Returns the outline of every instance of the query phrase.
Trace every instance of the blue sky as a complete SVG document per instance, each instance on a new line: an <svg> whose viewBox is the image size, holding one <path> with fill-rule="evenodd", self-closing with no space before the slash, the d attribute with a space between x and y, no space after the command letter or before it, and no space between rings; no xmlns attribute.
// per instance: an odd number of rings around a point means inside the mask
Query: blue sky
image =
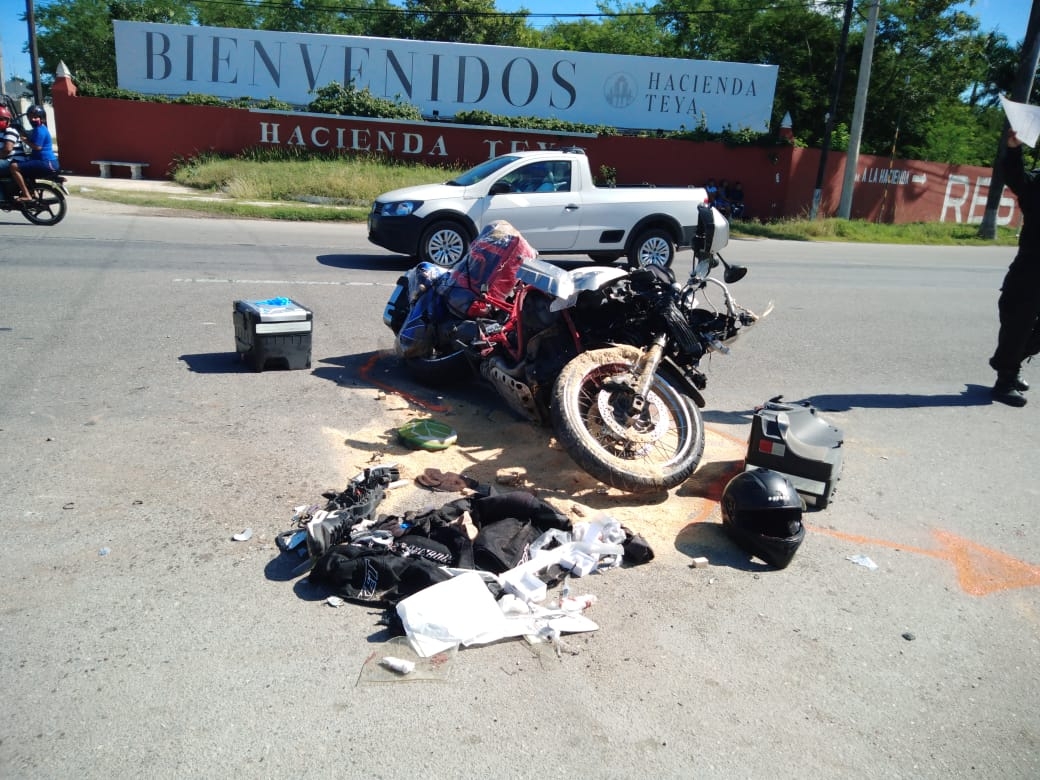
<svg viewBox="0 0 1040 780"><path fill-rule="evenodd" d="M17 76L27 79L31 79L31 62L26 52L27 24L17 20L26 10L26 0L0 0L0 50L3 56L3 73L7 79ZM1004 34L1014 43L1020 42L1024 37L1032 0L975 0L974 4L962 3L981 20L982 29L987 31L995 29ZM596 0L496 0L496 7L502 11L514 11L524 7L532 13L540 15L598 13ZM552 20L548 15L530 19L532 26L543 26ZM47 0L36 0L36 6L46 4Z"/></svg>

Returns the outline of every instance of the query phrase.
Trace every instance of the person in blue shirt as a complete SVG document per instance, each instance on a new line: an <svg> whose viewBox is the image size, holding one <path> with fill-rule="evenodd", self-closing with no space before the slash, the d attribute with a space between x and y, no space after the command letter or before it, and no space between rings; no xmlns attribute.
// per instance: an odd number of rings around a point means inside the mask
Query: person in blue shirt
<svg viewBox="0 0 1040 780"><path fill-rule="evenodd" d="M716 189L716 193L714 197L714 201L712 205L717 209L728 219L730 218L730 203L728 199L728 193L730 186L727 179L721 179Z"/></svg>
<svg viewBox="0 0 1040 780"><path fill-rule="evenodd" d="M54 151L52 137L46 123L46 116L45 109L38 105L32 105L25 114L31 125L30 131L22 136L23 144L28 152L28 160L19 162L19 168L22 174L35 175L47 173L57 173L60 168L58 157Z"/></svg>
<svg viewBox="0 0 1040 780"><path fill-rule="evenodd" d="M718 194L718 187L714 178L709 178L705 186L708 198L708 205L715 206L715 202Z"/></svg>

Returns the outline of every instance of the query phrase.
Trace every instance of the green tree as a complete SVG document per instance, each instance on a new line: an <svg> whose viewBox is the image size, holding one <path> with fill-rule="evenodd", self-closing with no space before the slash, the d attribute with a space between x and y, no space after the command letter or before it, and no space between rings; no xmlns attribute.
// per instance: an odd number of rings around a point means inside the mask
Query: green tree
<svg viewBox="0 0 1040 780"><path fill-rule="evenodd" d="M956 8L956 0L883 0L881 10L873 61L867 114L864 122L862 147L865 152L889 151L898 123L900 144L903 149L926 148L936 121L942 122L941 109L960 99L978 78L983 36L978 35L978 20Z"/></svg>
<svg viewBox="0 0 1040 780"><path fill-rule="evenodd" d="M261 6L257 5L246 0L222 0L218 2L191 2L190 6L193 12L193 21L203 26L220 27L244 29L254 29L258 27L262 16Z"/></svg>
<svg viewBox="0 0 1040 780"><path fill-rule="evenodd" d="M841 17L807 6L791 5L731 20L729 58L738 61L778 66L778 79L773 108L772 128L777 130L784 114L789 112L793 121L795 136L804 144L819 145L823 142L827 113L830 107L830 87L839 53L841 30ZM851 117L851 98L848 113L838 112L836 120L842 116Z"/></svg>
<svg viewBox="0 0 1040 780"><path fill-rule="evenodd" d="M451 41L495 45L525 45L530 36L526 23L526 14L509 15L498 12L493 0L404 0L404 8L408 13L401 18L400 25L395 37L429 41Z"/></svg>
<svg viewBox="0 0 1040 780"><path fill-rule="evenodd" d="M260 29L296 32L350 35L384 35L393 34L405 12L388 0L308 0L282 0L276 3L262 3L256 6L259 15L255 26Z"/></svg>
<svg viewBox="0 0 1040 780"><path fill-rule="evenodd" d="M761 9L761 4L751 5L741 0L660 0L653 9L661 23L673 39L676 50L675 55L701 60L736 61L738 54L732 31L736 28L751 21ZM767 9L760 13L770 13Z"/></svg>
<svg viewBox="0 0 1040 780"><path fill-rule="evenodd" d="M64 61L80 84L114 87L116 83L115 53L113 19L167 23L190 23L194 18L189 4L177 0L71 0L64 3L52 3L37 6L33 11L37 30L37 49L40 56L45 81L49 84L59 63Z"/></svg>
<svg viewBox="0 0 1040 780"><path fill-rule="evenodd" d="M904 157L951 164L966 164L987 167L991 166L997 151L997 142L1003 125L1004 115L1002 109L995 107L974 107L958 99L944 101L933 109L930 118L928 135L919 142L909 142L901 148Z"/></svg>
<svg viewBox="0 0 1040 780"><path fill-rule="evenodd" d="M992 32L981 36L979 48L980 54L976 64L977 69L966 101L970 106L991 105L998 105L1000 93L1009 93L1013 83L1021 53L1009 44L1007 38L1003 34Z"/></svg>
<svg viewBox="0 0 1040 780"><path fill-rule="evenodd" d="M673 36L672 55L707 60L722 60L778 66L778 78L773 108L772 129L777 129L784 114L790 112L798 141L816 146L822 141L829 102L829 88L838 54L842 21L833 4L819 5L810 1L777 3L773 5L749 4L744 0L661 0L654 8L660 21Z"/></svg>
<svg viewBox="0 0 1040 780"><path fill-rule="evenodd" d="M661 25L649 6L643 3L630 4L616 0L612 3L601 2L596 5L604 15L598 21L587 18L571 21L558 21L551 24L542 31L538 45L544 48L588 52L651 56L677 56L671 50L673 39L670 33Z"/></svg>

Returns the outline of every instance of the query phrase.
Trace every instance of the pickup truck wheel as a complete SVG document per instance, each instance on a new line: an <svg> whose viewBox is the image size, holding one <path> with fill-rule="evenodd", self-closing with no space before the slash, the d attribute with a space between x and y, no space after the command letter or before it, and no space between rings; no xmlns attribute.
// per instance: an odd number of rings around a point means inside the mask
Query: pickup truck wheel
<svg viewBox="0 0 1040 780"><path fill-rule="evenodd" d="M443 267L449 267L453 265L465 255L469 244L469 237L467 233L458 223L450 221L439 221L433 223L423 232L419 247L419 260L430 262Z"/></svg>
<svg viewBox="0 0 1040 780"><path fill-rule="evenodd" d="M592 261L601 265L611 265L622 256L620 254L612 253L590 253L589 256Z"/></svg>
<svg viewBox="0 0 1040 780"><path fill-rule="evenodd" d="M636 268L651 265L658 265L666 268L670 267L674 259L675 247L671 235L663 229L651 229L640 234L631 246L628 256L629 263L632 268Z"/></svg>

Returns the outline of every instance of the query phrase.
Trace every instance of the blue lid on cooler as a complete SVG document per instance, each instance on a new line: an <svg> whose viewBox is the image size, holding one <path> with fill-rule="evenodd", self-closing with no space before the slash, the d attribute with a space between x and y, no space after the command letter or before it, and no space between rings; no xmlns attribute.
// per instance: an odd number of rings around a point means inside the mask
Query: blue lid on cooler
<svg viewBox="0 0 1040 780"><path fill-rule="evenodd" d="M251 301L240 300L235 302L235 306L238 310L251 313L261 321L267 322L305 320L311 317L311 311L286 297L275 297L270 299Z"/></svg>

